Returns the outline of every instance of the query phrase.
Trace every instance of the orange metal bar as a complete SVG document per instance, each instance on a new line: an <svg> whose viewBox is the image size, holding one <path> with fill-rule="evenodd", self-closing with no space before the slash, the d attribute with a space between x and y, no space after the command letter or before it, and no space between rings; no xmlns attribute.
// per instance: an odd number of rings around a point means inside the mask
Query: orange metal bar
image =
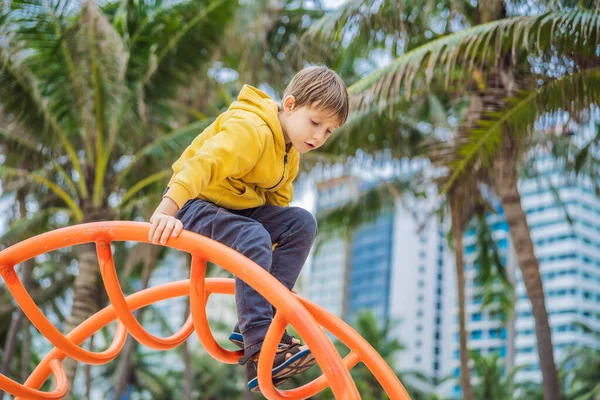
<svg viewBox="0 0 600 400"><path fill-rule="evenodd" d="M116 310L120 320L125 326L130 334L139 342L151 348L158 350L166 350L183 343L190 336L194 329L194 326L190 315L183 327L176 333L170 337L165 339L156 337L147 332L139 323L135 318L126 303L125 298L120 286L113 260L110 244L105 242L97 242L96 244L100 267L101 275L104 281L109 298Z"/></svg>
<svg viewBox="0 0 600 400"><path fill-rule="evenodd" d="M54 375L56 382L56 388L51 392L43 392L17 383L1 374L0 375L0 388L9 393L16 396L21 396L27 399L33 400L44 399L62 399L66 393L68 388L68 384L64 370L59 360L53 359L48 361L49 367Z"/></svg>
<svg viewBox="0 0 600 400"><path fill-rule="evenodd" d="M233 352L222 348L217 342L208 327L208 321L206 311L206 301L211 292L205 289L206 260L194 255L193 254L192 261L190 279L190 307L197 334L201 343L207 352L215 359L228 364L236 364L239 358L244 355L242 351Z"/></svg>
<svg viewBox="0 0 600 400"><path fill-rule="evenodd" d="M125 342L126 338L126 331L120 323L119 325L114 340L106 351L98 353L91 352L80 347L73 343L52 325L35 304L25 289L12 267L0 267L0 271L7 285L9 290L25 314L36 328L53 344L58 348L65 352L68 356L82 362L94 365L107 363L117 357Z"/></svg>
<svg viewBox="0 0 600 400"><path fill-rule="evenodd" d="M67 383L60 362L67 356L92 364L101 364L113 360L123 347L128 332L142 343L152 348L163 350L174 348L187 339L195 329L201 342L211 356L222 362L235 363L243 353L224 350L212 336L206 315L206 302L211 293L234 294L233 279L210 279L205 277L206 260L210 260L247 282L277 308L278 312L268 332L259 359L258 385L268 399L297 399L309 397L330 386L337 399L360 399L359 393L348 371L359 362L363 362L373 373L391 399L404 400L410 398L391 369L367 342L345 323L318 306L292 293L266 271L242 255L224 245L192 232L184 231L176 238L168 238L167 246L192 254L191 276L189 280L165 284L136 293L125 298L119 284L110 246L111 241L135 241L148 243L147 237L150 225L142 222L114 221L77 225L49 232L16 244L0 252L0 271L9 289L27 316L43 335L56 346L42 361L23 386L0 374L0 388L14 395L29 399L60 399L67 390ZM14 270L14 265L41 254L61 248L95 241L102 275L112 305L90 317L65 337L44 316L24 288ZM271 383L270 370L280 337L288 323L292 325L311 349L324 375L300 388L284 391L276 390ZM190 295L191 315L179 332L168 338L158 338L148 333L133 316L132 311L158 301L185 295ZM91 335L114 320L118 322L114 341L105 352L95 353L84 350L79 345ZM321 327L331 332L352 350L343 361ZM37 390L53 372L57 382L56 389L48 394Z"/></svg>

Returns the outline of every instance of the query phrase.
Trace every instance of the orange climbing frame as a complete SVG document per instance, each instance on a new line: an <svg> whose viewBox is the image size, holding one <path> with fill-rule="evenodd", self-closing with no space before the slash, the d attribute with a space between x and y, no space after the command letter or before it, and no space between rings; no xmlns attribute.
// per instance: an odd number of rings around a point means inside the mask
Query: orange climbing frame
<svg viewBox="0 0 600 400"><path fill-rule="evenodd" d="M66 394L68 384L61 362L67 356L87 364L104 364L116 358L123 347L128 333L144 345L157 350L172 349L186 340L195 330L202 345L213 358L225 363L234 364L242 356L242 351L230 351L221 347L212 336L206 314L206 303L211 293L234 294L233 279L205 278L206 261L210 260L248 283L276 307L278 311L265 339L258 363L258 381L263 394L269 399L303 399L314 395L329 386L337 399L360 399L359 393L348 371L362 361L371 371L391 399L404 400L410 398L392 370L372 347L348 325L321 307L292 293L266 271L239 253L215 241L185 230L177 238L169 237L166 246L190 253L192 258L190 279L160 285L125 297L120 287L110 245L114 241L134 241L147 243L150 224L142 222L115 221L76 225L42 234L14 245L0 252L0 271L9 290L30 321L55 347L39 364L23 385L0 374L0 389L23 399L60 399ZM101 274L110 300L112 304L90 317L65 337L44 316L23 286L14 269L15 265L39 255L65 247L93 242L96 246ZM323 373L319 378L298 388L282 391L273 387L270 372L279 340L287 325L291 324L311 349ZM186 295L190 297L191 315L178 332L167 338L156 337L144 329L133 316L132 311L162 300ZM114 341L104 352L91 352L80 347L83 341L114 320L118 320ZM326 329L352 350L343 360L321 327ZM55 380L55 389L49 393L38 390L52 373Z"/></svg>

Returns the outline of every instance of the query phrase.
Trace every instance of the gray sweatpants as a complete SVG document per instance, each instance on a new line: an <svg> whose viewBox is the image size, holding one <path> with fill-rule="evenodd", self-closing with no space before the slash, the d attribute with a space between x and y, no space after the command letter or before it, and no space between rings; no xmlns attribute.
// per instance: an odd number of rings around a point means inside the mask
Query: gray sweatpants
<svg viewBox="0 0 600 400"><path fill-rule="evenodd" d="M191 199L177 212L176 217L182 221L184 229L192 231L220 242L244 255L268 271L288 288L292 289L307 258L317 233L317 222L311 213L299 207L285 207L270 205L244 210L229 210L199 199ZM243 336L246 353L259 351L273 317L273 309L269 302L250 286L236 276L235 281L235 294L239 328ZM271 250L274 243L278 243L275 250Z"/></svg>

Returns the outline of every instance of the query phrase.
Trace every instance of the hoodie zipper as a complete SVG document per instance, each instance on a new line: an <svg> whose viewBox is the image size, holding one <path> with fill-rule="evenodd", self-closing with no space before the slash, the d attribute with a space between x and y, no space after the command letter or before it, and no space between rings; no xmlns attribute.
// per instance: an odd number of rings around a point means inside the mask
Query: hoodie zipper
<svg viewBox="0 0 600 400"><path fill-rule="evenodd" d="M273 186L266 189L266 190L270 190L278 186L283 180L285 176L285 172L288 159L288 154L286 153L284 157L284 166L283 173L279 181Z"/></svg>

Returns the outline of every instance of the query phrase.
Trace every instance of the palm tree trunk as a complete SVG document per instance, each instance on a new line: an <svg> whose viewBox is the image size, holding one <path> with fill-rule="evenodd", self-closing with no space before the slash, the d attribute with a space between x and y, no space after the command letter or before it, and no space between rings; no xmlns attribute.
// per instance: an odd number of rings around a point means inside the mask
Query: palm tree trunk
<svg viewBox="0 0 600 400"><path fill-rule="evenodd" d="M132 337L128 337L127 341L119 357L120 361L116 375L117 380L115 384L113 399L120 399L126 390L131 377L131 363L136 344L136 340ZM143 310L139 310L138 317L139 319L139 316Z"/></svg>
<svg viewBox="0 0 600 400"><path fill-rule="evenodd" d="M129 337L120 356L120 363L117 372L117 382L115 383L114 398L119 400L126 389L131 377L131 365L132 359L136 346L136 342L133 337ZM148 286L151 273L156 263L156 256L160 248L157 246L149 246L144 248L145 252L143 256L142 290L146 289ZM137 311L137 319L141 322L145 307Z"/></svg>
<svg viewBox="0 0 600 400"><path fill-rule="evenodd" d="M506 373L509 374L514 368L516 340L516 300L512 304L512 308L511 313L507 322L507 336L506 355L505 359L506 365ZM509 251L507 259L507 275L512 288L512 298L516 299L516 293L515 288L516 284L515 273L517 266L516 255L514 249L514 245L510 239L509 247Z"/></svg>
<svg viewBox="0 0 600 400"><path fill-rule="evenodd" d="M86 400L90 400L91 398L91 390L92 382L91 369L91 365L87 363L84 367L85 375L85 391L86 389L85 398ZM94 351L94 343L93 343L95 335L92 335L90 338L89 347L89 351Z"/></svg>
<svg viewBox="0 0 600 400"><path fill-rule="evenodd" d="M510 229L510 233L515 249L519 267L522 273L523 281L530 301L535 322L538 352L543 382L544 400L557 400L561 399L560 387L554 358L551 333L538 261L535 255L531 235L522 206L517 184L517 149L512 137L506 132L499 150L493 162L496 190L499 197Z"/></svg>
<svg viewBox="0 0 600 400"><path fill-rule="evenodd" d="M464 254L463 235L464 237L463 217L460 213L462 203L460 198L454 194L457 190L453 190L449 197L452 223L452 238L455 256L459 313L459 337L460 369L460 384L463 394L463 400L472 400L474 399L469 366L469 361L470 357L467 345L467 338L465 308L465 287L464 264Z"/></svg>
<svg viewBox="0 0 600 400"><path fill-rule="evenodd" d="M65 332L68 333L78 326L86 319L97 311L96 296L96 290L98 278L98 265L96 249L94 243L81 244L79 250L79 263L78 274L75 279L73 291L73 304L71 313L67 321ZM77 367L77 361L67 357L63 363L69 384L69 390L65 398L69 400L72 398L73 385Z"/></svg>
<svg viewBox="0 0 600 400"><path fill-rule="evenodd" d="M100 281L99 266L95 243L86 243L78 246L78 272L73 287L73 304L71 313L67 321L65 332L69 333L89 317L98 311L99 306L98 285ZM99 208L95 208L85 205L82 207L84 214L83 223L95 222L111 220L114 218L114 211L104 203L104 207ZM69 386L68 392L65 397L66 400L71 400L77 366L77 362L67 357L63 363Z"/></svg>
<svg viewBox="0 0 600 400"><path fill-rule="evenodd" d="M3 358L2 363L0 367L0 374L4 375L8 375L13 352L16 348L15 344L17 335L20 329L21 323L24 318L24 313L20 310L16 310L16 317L11 319L10 326L7 335L3 351ZM0 399L2 399L4 392L0 390Z"/></svg>

